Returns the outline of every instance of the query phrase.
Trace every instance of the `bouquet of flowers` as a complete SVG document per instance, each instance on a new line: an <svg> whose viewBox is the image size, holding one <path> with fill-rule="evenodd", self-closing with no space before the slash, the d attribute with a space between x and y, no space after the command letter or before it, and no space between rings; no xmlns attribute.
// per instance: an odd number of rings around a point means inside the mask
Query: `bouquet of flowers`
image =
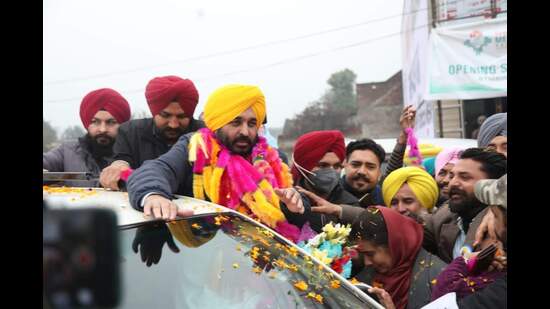
<svg viewBox="0 0 550 309"><path fill-rule="evenodd" d="M325 225L322 233L316 235L311 239L299 242L298 245L300 247L323 263L329 266L334 270L345 278L349 278L351 275L352 263L351 259L353 251L345 245L347 242L347 238L351 231L351 226L349 225L344 226L339 224L333 225L332 222Z"/></svg>

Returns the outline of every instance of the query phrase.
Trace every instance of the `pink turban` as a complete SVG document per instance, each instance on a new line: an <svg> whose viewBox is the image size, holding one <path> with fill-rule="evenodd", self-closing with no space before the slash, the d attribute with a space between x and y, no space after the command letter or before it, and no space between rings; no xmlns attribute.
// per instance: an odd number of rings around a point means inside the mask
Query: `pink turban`
<svg viewBox="0 0 550 309"><path fill-rule="evenodd" d="M450 147L452 148L447 148L442 150L436 157L435 164L435 173L436 177L438 175L440 170L447 164L451 163L452 164L456 164L456 163L459 159L461 154L464 149L459 147Z"/></svg>

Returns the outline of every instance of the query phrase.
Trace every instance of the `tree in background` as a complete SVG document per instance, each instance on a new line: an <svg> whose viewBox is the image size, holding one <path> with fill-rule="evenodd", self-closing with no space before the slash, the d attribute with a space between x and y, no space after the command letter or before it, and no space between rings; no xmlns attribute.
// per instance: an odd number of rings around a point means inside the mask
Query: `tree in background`
<svg viewBox="0 0 550 309"><path fill-rule="evenodd" d="M356 74L353 71L346 69L332 74L327 82L331 87L324 96L322 100L326 104L334 106L337 109L342 109L356 114L357 109L355 89Z"/></svg>
<svg viewBox="0 0 550 309"><path fill-rule="evenodd" d="M86 134L86 132L81 126L75 125L76 126L71 126L66 129L65 130L62 134L61 137L61 141L65 141L76 140Z"/></svg>
<svg viewBox="0 0 550 309"><path fill-rule="evenodd" d="M48 122L43 119L43 152L46 152L50 150L54 145L57 141L57 136L56 132L53 128Z"/></svg>
<svg viewBox="0 0 550 309"><path fill-rule="evenodd" d="M307 107L293 118L286 121L282 134L285 138L295 138L306 133L317 130L340 130L345 134L356 129L356 125L353 119L357 112L357 107L355 89L356 74L347 68L331 75L327 82L330 87L319 100L309 103Z"/></svg>

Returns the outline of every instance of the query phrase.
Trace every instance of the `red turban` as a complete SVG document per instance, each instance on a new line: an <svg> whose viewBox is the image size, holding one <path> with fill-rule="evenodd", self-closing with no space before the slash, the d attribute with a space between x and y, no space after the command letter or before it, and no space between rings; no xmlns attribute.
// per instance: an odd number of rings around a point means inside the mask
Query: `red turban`
<svg viewBox="0 0 550 309"><path fill-rule="evenodd" d="M192 117L196 106L198 102L198 92L195 86L191 80L182 78L175 76L165 76L163 77L157 77L153 79L147 84L145 94L148 105L153 116L158 114L172 102L178 102L181 107L184 111L186 115Z"/></svg>
<svg viewBox="0 0 550 309"><path fill-rule="evenodd" d="M344 135L339 130L328 130L326 131L313 131L299 137L294 147L293 161L310 172L313 169L327 152L334 152L342 162L345 158L345 146ZM295 183L301 178L301 175L293 163L292 172Z"/></svg>
<svg viewBox="0 0 550 309"><path fill-rule="evenodd" d="M131 113L130 107L126 99L121 94L114 90L109 88L102 88L88 93L83 99L80 106L80 114L81 120L85 128L88 128L93 118L98 111L105 110L111 114L116 119L119 124L127 121L130 119Z"/></svg>

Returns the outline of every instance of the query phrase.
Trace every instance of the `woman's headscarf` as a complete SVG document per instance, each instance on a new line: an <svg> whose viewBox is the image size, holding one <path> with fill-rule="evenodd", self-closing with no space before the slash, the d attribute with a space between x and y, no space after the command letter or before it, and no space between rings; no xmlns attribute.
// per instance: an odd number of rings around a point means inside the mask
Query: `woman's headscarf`
<svg viewBox="0 0 550 309"><path fill-rule="evenodd" d="M402 309L406 308L408 301L413 265L422 246L423 238L423 229L421 225L411 218L400 214L395 211L383 206L371 206L364 211L360 218L362 222L354 221L354 233L362 228L358 225L366 225L366 229L375 230L381 228L378 226L368 226L376 224L384 224L387 232L387 245L393 264L391 270L385 274L376 273L373 279L376 283L381 284L382 288L388 292L397 308ZM373 216L383 216L382 220ZM365 237L364 240L370 240Z"/></svg>
<svg viewBox="0 0 550 309"><path fill-rule="evenodd" d="M382 191L384 202L389 208L391 205L391 201L395 195L403 185L405 183L407 183L423 207L429 210L429 209L433 208L436 203L439 193L437 184L432 176L422 169L418 167L410 166L412 167L405 167L397 169L388 175L384 181L382 187Z"/></svg>

